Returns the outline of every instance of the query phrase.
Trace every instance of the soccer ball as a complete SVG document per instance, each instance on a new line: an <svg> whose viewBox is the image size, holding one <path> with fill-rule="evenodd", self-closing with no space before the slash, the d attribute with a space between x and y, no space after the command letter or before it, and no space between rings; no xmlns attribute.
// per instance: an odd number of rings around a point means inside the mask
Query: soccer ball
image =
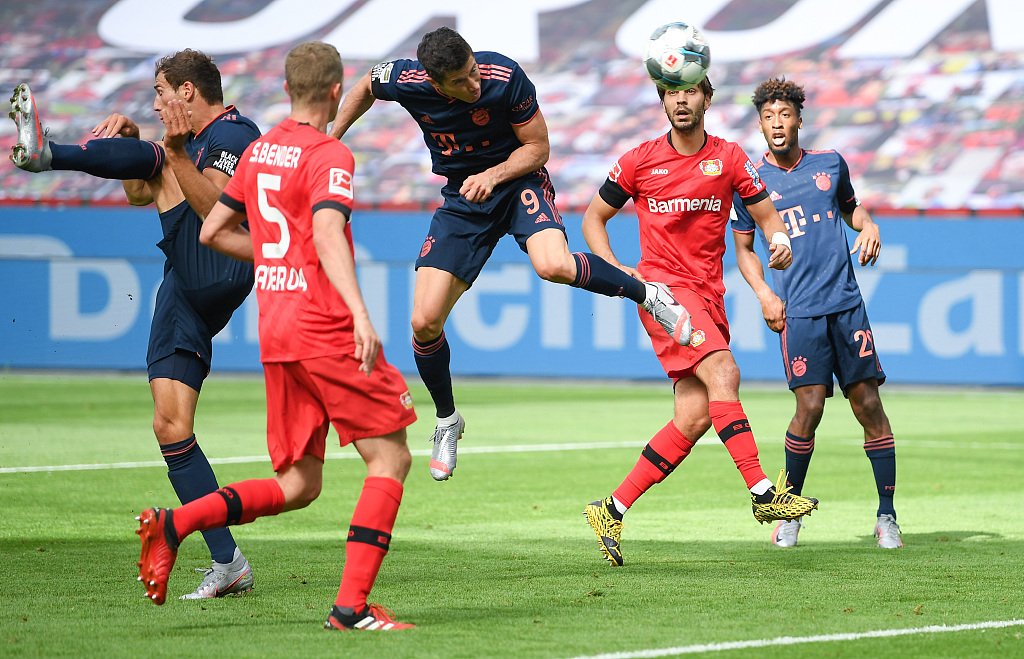
<svg viewBox="0 0 1024 659"><path fill-rule="evenodd" d="M699 29L686 23L678 22L664 25L654 31L647 44L644 56L644 66L651 79L660 87L667 90L684 90L694 87L706 77L710 61L710 50L707 40Z"/></svg>

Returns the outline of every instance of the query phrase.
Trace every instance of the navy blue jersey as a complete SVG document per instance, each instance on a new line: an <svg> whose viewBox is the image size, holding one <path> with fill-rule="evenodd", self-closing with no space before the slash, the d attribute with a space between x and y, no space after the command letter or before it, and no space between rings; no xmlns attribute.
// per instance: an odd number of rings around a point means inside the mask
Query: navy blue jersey
<svg viewBox="0 0 1024 659"><path fill-rule="evenodd" d="M260 134L259 128L252 121L238 113L234 105L226 107L224 112L204 127L197 133L188 137L184 148L200 172L210 167L216 169L230 176L234 175L235 168L242 153Z"/></svg>
<svg viewBox="0 0 1024 659"><path fill-rule="evenodd" d="M211 357L213 336L226 325L233 311L245 300L253 285L253 266L234 259L203 245L199 241L202 219L186 200L173 208L160 213L163 238L157 245L165 254L164 278L158 291L151 330L147 361L150 365L180 349L196 354L209 366ZM211 167L231 176L243 152L249 144L260 136L260 131L252 121L238 114L233 105L185 142L185 150L200 171Z"/></svg>
<svg viewBox="0 0 1024 659"><path fill-rule="evenodd" d="M474 56L481 74L481 97L472 104L443 95L431 85L426 72L417 60L401 59L376 65L371 71L372 94L379 99L399 102L417 122L431 155L433 173L450 178L464 178L506 161L511 153L522 145L514 133L513 126L527 124L539 110L535 86L514 60L494 52L475 52Z"/></svg>
<svg viewBox="0 0 1024 659"><path fill-rule="evenodd" d="M772 270L775 293L786 302L786 316L791 317L814 317L849 309L857 305L862 299L855 277L842 212L850 213L857 207L857 202L846 161L835 151L804 151L793 169L784 169L770 163L763 157L754 164L786 226L792 243L793 264L785 270ZM739 232L754 232L756 225L743 205L736 200L733 230ZM757 230L766 254L768 242L762 231Z"/></svg>

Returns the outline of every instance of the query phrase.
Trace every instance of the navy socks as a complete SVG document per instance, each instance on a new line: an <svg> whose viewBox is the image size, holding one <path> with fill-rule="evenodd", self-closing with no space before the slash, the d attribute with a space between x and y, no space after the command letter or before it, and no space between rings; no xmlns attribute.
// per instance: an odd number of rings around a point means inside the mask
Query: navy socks
<svg viewBox="0 0 1024 659"><path fill-rule="evenodd" d="M82 145L62 145L49 142L52 156L51 170L62 170L79 171L101 178L117 180L139 179L148 180L155 176L161 171L164 160L164 152L162 147L153 142L129 138L93 139Z"/></svg>
<svg viewBox="0 0 1024 659"><path fill-rule="evenodd" d="M787 479L788 484L792 486L792 493L799 495L802 491L814 447L814 436L807 438L802 438L787 432L785 440L786 468L788 474Z"/></svg>
<svg viewBox="0 0 1024 659"><path fill-rule="evenodd" d="M450 371L450 349L443 330L440 336L430 341L423 343L413 338L414 359L421 378L432 398L436 408L436 417L443 418L450 416L455 412L455 408Z"/></svg>
<svg viewBox="0 0 1024 659"><path fill-rule="evenodd" d="M198 444L195 435L184 441L160 446L161 452L168 467L168 477L181 503L185 504L218 490L217 479L208 460ZM230 563L233 558L236 544L228 528L218 528L201 532L211 552L212 559L219 563Z"/></svg>
<svg viewBox="0 0 1024 659"><path fill-rule="evenodd" d="M601 258L591 253L576 252L572 254L576 262L577 270L576 279L572 282L571 286L611 297L623 296L632 300L638 304L642 304L646 297L646 290L644 284Z"/></svg>
<svg viewBox="0 0 1024 659"><path fill-rule="evenodd" d="M895 448L893 435L890 434L873 440L865 441L864 447L866 455L870 459L878 493L879 501L878 515L889 514L895 519L896 515L893 503L895 489L896 471Z"/></svg>

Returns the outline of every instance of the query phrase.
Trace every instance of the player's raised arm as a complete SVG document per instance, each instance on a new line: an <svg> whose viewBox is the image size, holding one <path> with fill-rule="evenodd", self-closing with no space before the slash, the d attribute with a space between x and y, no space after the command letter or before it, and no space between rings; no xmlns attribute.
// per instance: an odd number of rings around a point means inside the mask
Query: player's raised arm
<svg viewBox="0 0 1024 659"><path fill-rule="evenodd" d="M744 205L747 211L764 233L765 236L770 236L769 244L770 256L768 266L773 269L784 270L792 263L792 254L789 236L784 223L770 198L766 197L764 199L749 205Z"/></svg>
<svg viewBox="0 0 1024 659"><path fill-rule="evenodd" d="M344 98L328 135L336 139L341 139L355 121L369 110L376 99L372 93L371 78L370 72L366 72L349 91Z"/></svg>
<svg viewBox="0 0 1024 659"><path fill-rule="evenodd" d="M168 163L171 167L184 195L192 208L201 216L205 217L218 201L219 195L230 179L230 175L211 167L205 168L201 173L186 151L184 146L192 130L190 115L183 101L175 99L169 101L160 112L166 131L164 139L164 146Z"/></svg>
<svg viewBox="0 0 1024 659"><path fill-rule="evenodd" d="M505 161L473 176L468 176L459 191L470 202L484 201L496 186L506 181L517 178L538 170L547 162L550 152L548 129L540 109L526 124L511 126L522 145L514 150Z"/></svg>

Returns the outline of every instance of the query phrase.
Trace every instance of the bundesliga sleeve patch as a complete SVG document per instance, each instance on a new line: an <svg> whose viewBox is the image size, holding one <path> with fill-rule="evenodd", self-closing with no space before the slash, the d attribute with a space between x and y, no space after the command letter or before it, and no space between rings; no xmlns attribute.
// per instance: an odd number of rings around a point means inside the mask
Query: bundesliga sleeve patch
<svg viewBox="0 0 1024 659"><path fill-rule="evenodd" d="M622 169L620 164L617 160L609 173L608 178L617 183L619 178L622 173Z"/></svg>
<svg viewBox="0 0 1024 659"><path fill-rule="evenodd" d="M353 199L354 196L352 182L352 174L346 170L339 168L331 168L329 172L328 191L332 194L340 195L348 199Z"/></svg>
<svg viewBox="0 0 1024 659"><path fill-rule="evenodd" d="M370 73L371 80L384 84L389 83L394 66L394 62L384 62L373 66Z"/></svg>
<svg viewBox="0 0 1024 659"><path fill-rule="evenodd" d="M761 188L763 187L760 177L756 169L748 159L744 166L748 174L756 187Z"/></svg>

